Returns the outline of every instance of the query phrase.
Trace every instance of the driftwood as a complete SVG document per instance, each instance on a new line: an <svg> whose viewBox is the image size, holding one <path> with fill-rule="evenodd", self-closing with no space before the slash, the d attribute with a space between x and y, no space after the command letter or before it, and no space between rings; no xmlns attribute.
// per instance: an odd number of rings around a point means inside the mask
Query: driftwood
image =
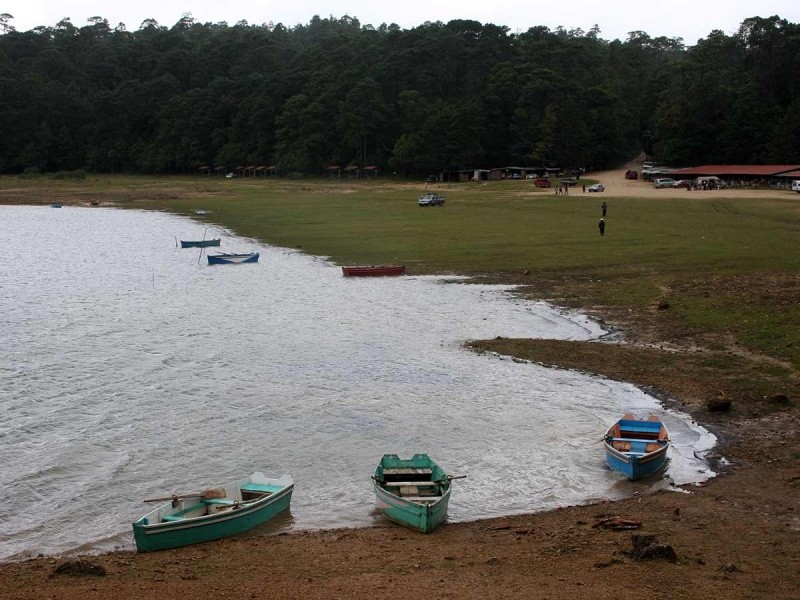
<svg viewBox="0 0 800 600"><path fill-rule="evenodd" d="M619 518L620 517L611 517L609 518L605 518L592 525L592 528L599 528L610 529L615 531L634 530L639 530L642 526L642 522Z"/></svg>

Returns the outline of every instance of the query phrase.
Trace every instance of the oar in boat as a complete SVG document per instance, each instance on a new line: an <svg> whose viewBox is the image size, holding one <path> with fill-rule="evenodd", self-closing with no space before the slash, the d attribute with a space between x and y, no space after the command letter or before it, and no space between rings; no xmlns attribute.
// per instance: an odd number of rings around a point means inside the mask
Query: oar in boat
<svg viewBox="0 0 800 600"><path fill-rule="evenodd" d="M198 493L174 494L168 497L161 497L142 500L146 503L151 502L165 502L171 500L177 500L188 497L199 497L208 499L219 498L224 498L226 494L224 489L220 488L212 488Z"/></svg>
<svg viewBox="0 0 800 600"><path fill-rule="evenodd" d="M451 481L457 479L463 479L467 477L467 475L457 475L455 476L449 475L444 478L445 479L437 480L435 481L438 483L442 483L445 481Z"/></svg>

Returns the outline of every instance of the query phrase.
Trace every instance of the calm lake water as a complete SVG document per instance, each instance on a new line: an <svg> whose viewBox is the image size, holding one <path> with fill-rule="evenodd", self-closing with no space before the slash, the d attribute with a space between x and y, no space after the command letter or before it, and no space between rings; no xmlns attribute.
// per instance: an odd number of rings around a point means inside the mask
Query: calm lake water
<svg viewBox="0 0 800 600"><path fill-rule="evenodd" d="M503 336L585 340L601 337L602 328L580 315L514 299L506 288L449 283L436 277L342 278L341 270L324 259L261 244L175 215L99 208L0 207L5 257L0 263L0 334L4 351L0 366L0 467L0 559L90 550L134 549L129 525L147 510L143 498L208 488L260 470L271 476L290 472L296 483L290 514L251 533L383 524L375 512L369 477L382 453L429 452L449 473L469 476L454 483L449 520L462 521L625 496L657 486L702 481L713 475L698 454L713 445L714 437L683 415L668 411L632 385L471 352L461 347L463 340ZM666 478L630 483L606 468L600 441L603 431L625 411L662 416L675 439ZM261 251L258 264L209 267L198 249L178 250L175 239L197 239L222 237L221 252Z"/></svg>

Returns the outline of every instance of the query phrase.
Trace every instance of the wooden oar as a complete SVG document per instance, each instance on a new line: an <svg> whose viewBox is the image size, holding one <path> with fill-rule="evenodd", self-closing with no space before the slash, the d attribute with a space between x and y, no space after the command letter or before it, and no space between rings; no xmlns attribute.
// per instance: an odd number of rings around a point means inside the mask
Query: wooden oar
<svg viewBox="0 0 800 600"><path fill-rule="evenodd" d="M143 502L163 502L178 499L189 497L196 497L212 499L213 498L224 498L226 495L224 488L212 488L199 493L175 494L169 497L165 497L148 499L143 500Z"/></svg>

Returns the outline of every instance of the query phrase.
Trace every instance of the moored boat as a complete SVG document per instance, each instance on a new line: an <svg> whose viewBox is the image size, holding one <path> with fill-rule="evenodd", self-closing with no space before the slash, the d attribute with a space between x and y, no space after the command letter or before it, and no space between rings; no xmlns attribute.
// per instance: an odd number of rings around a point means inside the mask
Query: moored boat
<svg viewBox="0 0 800 600"><path fill-rule="evenodd" d="M385 454L379 463L372 478L378 508L388 518L397 523L422 533L429 533L444 521L447 515L453 476L449 476L426 454L416 454L410 459L400 459L396 454Z"/></svg>
<svg viewBox="0 0 800 600"><path fill-rule="evenodd" d="M132 524L135 543L139 552L155 551L214 540L243 532L270 520L279 513L289 508L294 484L292 476L282 475L277 478L268 478L257 471L248 478L202 492L157 499L167 501Z"/></svg>
<svg viewBox="0 0 800 600"><path fill-rule="evenodd" d="M50 206L53 208L62 208L62 204L57 202L52 202Z"/></svg>
<svg viewBox="0 0 800 600"><path fill-rule="evenodd" d="M258 262L259 257L259 253L254 253L235 254L231 253L223 253L208 255L208 265L221 264L228 264L251 263Z"/></svg>
<svg viewBox="0 0 800 600"><path fill-rule="evenodd" d="M371 266L343 266L342 269L344 277L357 276L363 277L366 276L397 276L405 274L405 265L373 265Z"/></svg>
<svg viewBox="0 0 800 600"><path fill-rule="evenodd" d="M180 240L181 248L211 247L220 246L222 240L218 239L211 239L209 240L192 241Z"/></svg>
<svg viewBox="0 0 800 600"><path fill-rule="evenodd" d="M632 480L648 475L657 471L665 465L670 441L666 426L655 415L646 420L637 419L631 414L626 414L609 428L604 437L604 447L607 463L610 468L622 473Z"/></svg>

